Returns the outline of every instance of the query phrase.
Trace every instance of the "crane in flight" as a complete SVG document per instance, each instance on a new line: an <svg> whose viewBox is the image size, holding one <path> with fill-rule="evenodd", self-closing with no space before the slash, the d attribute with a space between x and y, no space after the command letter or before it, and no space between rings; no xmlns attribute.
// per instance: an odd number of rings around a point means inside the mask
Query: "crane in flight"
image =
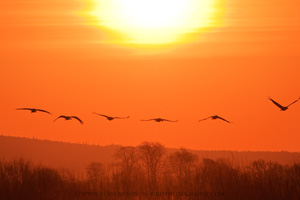
<svg viewBox="0 0 300 200"><path fill-rule="evenodd" d="M284 111L288 109L289 107L290 106L298 101L299 101L300 97L299 98L288 105L287 106L283 106L271 98L269 96L269 100L273 102L273 103L282 110L279 111Z"/></svg>
<svg viewBox="0 0 300 200"><path fill-rule="evenodd" d="M42 112L46 113L51 114L51 113L47 111L42 109L30 108L18 108L15 110L28 110L32 112L30 113Z"/></svg>
<svg viewBox="0 0 300 200"><path fill-rule="evenodd" d="M200 122L206 120L210 118L213 120L220 119L228 123L233 123L217 115L214 115L200 120L198 121Z"/></svg>
<svg viewBox="0 0 300 200"><path fill-rule="evenodd" d="M54 122L58 119L60 118L64 118L66 120L72 120L73 118L77 120L82 124L83 124L83 121L79 118L76 116L69 116L61 115L55 119Z"/></svg>
<svg viewBox="0 0 300 200"><path fill-rule="evenodd" d="M129 118L129 116L125 117L114 117L101 114L93 112L93 114L94 114L104 117L108 120L111 121L115 119L125 119Z"/></svg>
<svg viewBox="0 0 300 200"><path fill-rule="evenodd" d="M152 118L154 119L140 120L143 121L150 121L161 122L165 121L170 122L178 122L178 120L175 121L161 118Z"/></svg>

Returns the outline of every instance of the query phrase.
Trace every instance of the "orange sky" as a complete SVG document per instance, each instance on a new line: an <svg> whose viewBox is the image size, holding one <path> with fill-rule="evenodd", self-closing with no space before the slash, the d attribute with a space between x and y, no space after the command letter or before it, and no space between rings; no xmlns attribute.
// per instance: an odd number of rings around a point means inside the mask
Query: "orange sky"
<svg viewBox="0 0 300 200"><path fill-rule="evenodd" d="M1 93L0 134L13 136L30 137L79 143L137 145L144 141L157 141L168 147L182 147L195 149L230 150L275 150L300 151L300 102L283 113L268 100L269 95L284 105L289 104L300 96L300 36L300 2L293 0L254 0L250 1L228 0L224 5L223 25L200 34L197 39L183 44L149 52L147 47L142 50L105 42L109 35L103 28L90 25L91 20L78 14L85 6L86 2L78 0L41 0L28 1L4 0L0 3L0 89ZM61 114L78 116L86 123L82 126L75 121L59 120L53 124L54 119ZM34 107L49 110L52 116L43 113L31 114L25 111L15 111L19 107ZM235 122L231 124L211 120L199 123L197 120L216 114ZM114 116L132 116L127 120L116 120L110 122L91 113L96 112ZM145 119L159 117L180 121L176 123L168 123L140 122L140 119Z"/></svg>

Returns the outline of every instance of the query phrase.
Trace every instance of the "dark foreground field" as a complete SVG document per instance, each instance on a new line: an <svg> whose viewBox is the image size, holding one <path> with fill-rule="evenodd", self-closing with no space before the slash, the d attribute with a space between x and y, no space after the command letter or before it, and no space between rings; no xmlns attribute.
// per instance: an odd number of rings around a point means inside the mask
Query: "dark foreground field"
<svg viewBox="0 0 300 200"><path fill-rule="evenodd" d="M108 165L98 162L91 162L86 168L86 176L81 176L67 169L56 169L33 163L25 159L21 158L10 160L0 160L0 199L5 200L38 200L95 199L192 199L244 199L273 199L300 199L300 163L285 165L274 162L259 160L250 163L246 166L238 166L225 159L212 159L204 158L200 159L194 154L183 148L167 155L165 149L161 144L146 142L137 147L121 147L115 152L113 162Z"/></svg>

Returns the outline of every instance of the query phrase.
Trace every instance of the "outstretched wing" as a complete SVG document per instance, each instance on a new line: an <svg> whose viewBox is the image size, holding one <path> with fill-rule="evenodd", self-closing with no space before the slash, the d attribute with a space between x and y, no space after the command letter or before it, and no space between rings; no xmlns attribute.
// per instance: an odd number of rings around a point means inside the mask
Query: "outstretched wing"
<svg viewBox="0 0 300 200"><path fill-rule="evenodd" d="M126 116L128 117L114 117L112 118L119 119L126 119L130 117L131 116Z"/></svg>
<svg viewBox="0 0 300 200"><path fill-rule="evenodd" d="M288 107L297 102L298 100L299 102L300 96L298 99L291 103L286 107Z"/></svg>
<svg viewBox="0 0 300 200"><path fill-rule="evenodd" d="M108 118L109 116L97 113L93 112L93 114L98 114L96 115L102 116Z"/></svg>
<svg viewBox="0 0 300 200"><path fill-rule="evenodd" d="M217 118L229 123L231 123L231 122L221 117L217 116L216 115Z"/></svg>
<svg viewBox="0 0 300 200"><path fill-rule="evenodd" d="M65 117L67 116L61 115L55 119L54 122L58 119L61 118L67 118Z"/></svg>
<svg viewBox="0 0 300 200"><path fill-rule="evenodd" d="M272 99L270 97L269 100L270 100L277 106L281 109L284 109L284 107Z"/></svg>
<svg viewBox="0 0 300 200"><path fill-rule="evenodd" d="M75 118L76 119L82 124L83 124L83 121L76 116L71 116L71 118Z"/></svg>
<svg viewBox="0 0 300 200"><path fill-rule="evenodd" d="M50 114L51 114L51 113L45 110L40 109L36 109L37 111L44 112Z"/></svg>
<svg viewBox="0 0 300 200"><path fill-rule="evenodd" d="M15 110L32 110L32 108L18 108Z"/></svg>
<svg viewBox="0 0 300 200"><path fill-rule="evenodd" d="M175 121L166 119L162 119L162 121L174 122L178 122L178 120Z"/></svg>
<svg viewBox="0 0 300 200"><path fill-rule="evenodd" d="M165 119L157 118L151 118L153 119L140 120L143 121L157 121L155 122L163 121Z"/></svg>
<svg viewBox="0 0 300 200"><path fill-rule="evenodd" d="M200 120L198 121L200 122L206 120L210 118L211 118L211 116Z"/></svg>

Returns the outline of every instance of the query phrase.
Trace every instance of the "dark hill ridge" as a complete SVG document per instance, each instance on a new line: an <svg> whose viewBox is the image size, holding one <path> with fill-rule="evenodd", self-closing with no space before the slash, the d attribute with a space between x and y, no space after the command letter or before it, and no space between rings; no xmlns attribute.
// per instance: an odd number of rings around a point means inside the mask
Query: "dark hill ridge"
<svg viewBox="0 0 300 200"><path fill-rule="evenodd" d="M5 136L0 136L0 158L8 160L12 158L18 158L22 157L30 160L35 163L53 167L58 168L66 168L76 172L82 172L90 162L94 161L97 162L101 162L107 164L112 162L114 153L120 146L116 145L104 146L81 144L70 143L54 141L15 137Z"/></svg>
<svg viewBox="0 0 300 200"><path fill-rule="evenodd" d="M106 165L113 162L113 155L120 146L119 145L97 146L99 145L78 144L54 141L5 136L0 135L0 159L5 159L7 160L15 158L23 157L36 163L57 168L66 168L76 172L83 172L88 164L91 162L101 162ZM278 152L256 151L214 151L194 150L190 150L191 153L197 154L200 159L205 158L217 159L222 158L227 159L234 164L244 166L255 160L262 159L269 161L276 161L282 164L291 164L295 162L300 162L300 152ZM166 152L170 153L175 151L178 149L172 149L168 148Z"/></svg>

